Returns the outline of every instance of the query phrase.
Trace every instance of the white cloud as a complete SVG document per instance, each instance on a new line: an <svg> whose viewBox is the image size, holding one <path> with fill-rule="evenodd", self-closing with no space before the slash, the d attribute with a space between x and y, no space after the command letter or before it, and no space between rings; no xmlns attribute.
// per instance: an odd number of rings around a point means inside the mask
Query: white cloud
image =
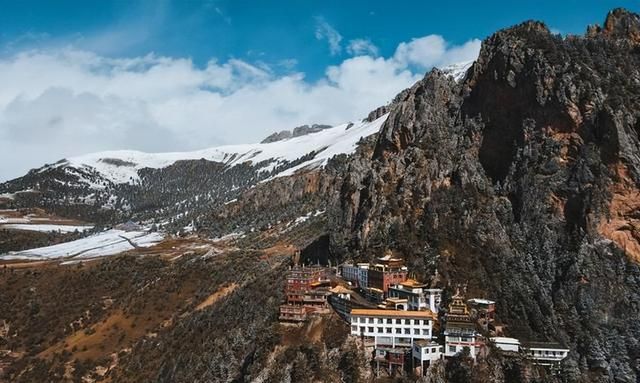
<svg viewBox="0 0 640 383"><path fill-rule="evenodd" d="M330 54L335 55L341 52L342 48L341 44L342 38L341 34L327 22L323 18L319 17L316 20L315 38L319 40L325 40L329 43Z"/></svg>
<svg viewBox="0 0 640 383"><path fill-rule="evenodd" d="M560 29L554 27L550 27L549 29L552 34L557 35L564 35L565 33Z"/></svg>
<svg viewBox="0 0 640 383"><path fill-rule="evenodd" d="M347 48L347 52L353 56L366 55L377 56L379 51L378 52L378 47L373 44L370 40L366 39L354 39L349 41Z"/></svg>
<svg viewBox="0 0 640 383"><path fill-rule="evenodd" d="M476 39L470 40L460 46L453 46L447 43L441 35L429 35L424 37L413 39L409 42L404 42L399 44L394 55L394 59L401 65L410 66L414 65L420 68L430 68L434 66L442 66L454 63L473 60L477 57L481 44L480 40Z"/></svg>
<svg viewBox="0 0 640 383"><path fill-rule="evenodd" d="M324 123L335 124L364 117L371 110L388 102L400 91L421 78L428 66L448 64L475 58L479 45L476 39L460 46L449 46L442 38L429 36L400 44L392 57L375 57L370 49L327 69L324 78L313 82L307 81L303 73L279 75L263 64L257 65L236 59L220 62L211 59L204 68L196 66L188 59L149 55L130 58L110 58L86 51L70 48L47 51L38 50L24 51L0 60L0 180L20 176L30 168L53 162L61 158L99 150L132 149L151 151L188 150L230 143L257 142L272 132L308 123Z"/></svg>

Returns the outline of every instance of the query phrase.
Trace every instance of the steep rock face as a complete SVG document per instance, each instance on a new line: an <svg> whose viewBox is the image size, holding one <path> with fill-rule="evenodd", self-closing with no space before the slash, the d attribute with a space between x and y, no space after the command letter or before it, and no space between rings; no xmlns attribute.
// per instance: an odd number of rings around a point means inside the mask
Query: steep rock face
<svg viewBox="0 0 640 383"><path fill-rule="evenodd" d="M484 42L479 57L460 85L436 69L401 96L380 132L371 158L353 158L340 185L340 194L329 203L332 247L337 254L368 258L389 247L403 251L416 272L428 275L437 268L448 283L468 282L471 293L485 294L499 300L498 314L511 334L522 338L553 339L565 342L572 350L565 379L601 380L633 382L640 376L640 294L640 270L638 264L638 188L640 184L640 54L634 32L640 25L639 16L618 10L610 13L600 33L590 30L586 37L554 37L542 23L530 22L497 33Z"/></svg>
<svg viewBox="0 0 640 383"><path fill-rule="evenodd" d="M608 37L628 39L636 43L640 43L640 23L638 15L621 8L610 11L603 27L597 25L589 28L588 35L591 37L601 34Z"/></svg>

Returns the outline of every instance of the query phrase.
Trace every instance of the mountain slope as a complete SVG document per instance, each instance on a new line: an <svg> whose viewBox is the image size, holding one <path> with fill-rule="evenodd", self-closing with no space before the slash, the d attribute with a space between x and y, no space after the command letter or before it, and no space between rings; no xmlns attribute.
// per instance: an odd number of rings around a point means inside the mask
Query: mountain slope
<svg viewBox="0 0 640 383"><path fill-rule="evenodd" d="M286 176L302 168L310 168L323 166L329 158L337 154L352 153L358 140L377 132L384 121L384 116L375 121L344 124L305 135L268 143L224 146L189 152L157 153L147 153L135 151L117 151L99 152L63 160L36 170L40 174L56 168L75 169L88 169L96 172L104 179L115 184L129 183L133 184L141 182L139 172L144 169L160 169L168 167L179 161L202 160L219 163L228 168L247 163L252 164L259 173L271 173L270 177ZM101 188L89 180L80 179L92 187ZM306 159L293 166L285 166L303 158ZM282 170L274 174L273 170Z"/></svg>
<svg viewBox="0 0 640 383"><path fill-rule="evenodd" d="M151 221L171 231L177 231L196 222L209 212L233 200L246 190L266 181L291 175L298 171L307 171L322 168L332 156L354 152L359 140L377 132L387 116L383 115L375 120L346 124L277 142L217 147L198 151L154 154L131 151L100 152L67 159L31 171L25 176L0 185L0 194L11 197L5 204L9 207L41 207L60 215L103 224L116 223L131 219Z"/></svg>
<svg viewBox="0 0 640 383"><path fill-rule="evenodd" d="M366 259L389 247L408 257L411 270L427 277L437 270L447 284L468 283L471 294L497 299L499 320L507 325L507 333L521 338L555 340L565 343L573 350L564 366L563 380L635 382L640 376L640 288L638 202L640 187L640 49L637 38L640 17L620 9L610 13L603 29L591 29L585 37L553 35L542 23L528 22L499 32L483 42L480 56L459 85L435 70L405 93L383 126L370 158L355 159L328 211L334 253Z"/></svg>

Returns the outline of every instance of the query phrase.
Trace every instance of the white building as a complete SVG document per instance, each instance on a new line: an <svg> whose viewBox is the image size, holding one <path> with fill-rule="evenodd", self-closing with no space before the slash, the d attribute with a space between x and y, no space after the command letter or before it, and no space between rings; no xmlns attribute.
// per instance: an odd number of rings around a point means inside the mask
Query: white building
<svg viewBox="0 0 640 383"><path fill-rule="evenodd" d="M477 332L472 328L464 328L460 327L452 328L450 327L445 330L445 351L444 355L447 357L451 357L463 351L466 346L469 350L470 356L475 359L483 345Z"/></svg>
<svg viewBox="0 0 640 383"><path fill-rule="evenodd" d="M524 353L528 356L533 359L535 363L542 365L550 365L558 363L567 357L570 350L557 343L549 342L532 342L524 343L523 341L522 348Z"/></svg>
<svg viewBox="0 0 640 383"><path fill-rule="evenodd" d="M433 341L419 340L414 343L412 350L412 368L417 369L416 373L420 376L425 375L427 369L433 362L443 358L444 347Z"/></svg>
<svg viewBox="0 0 640 383"><path fill-rule="evenodd" d="M357 282L359 287L364 288L368 287L368 274L369 264L364 264L360 263L362 264L358 264L358 271Z"/></svg>
<svg viewBox="0 0 640 383"><path fill-rule="evenodd" d="M351 312L351 335L358 336L363 336L370 341L373 341L375 347L381 346L394 347L412 347L416 340L431 340L434 320L436 319L434 314L429 311L404 311L373 309L353 309Z"/></svg>
<svg viewBox="0 0 640 383"><path fill-rule="evenodd" d="M476 332L474 324L470 316L468 308L463 296L457 291L453 297L448 310L445 316L446 324L444 333L445 337L445 357L451 357L463 351L465 347L469 349L470 355L474 360L483 346L480 335Z"/></svg>
<svg viewBox="0 0 640 383"><path fill-rule="evenodd" d="M359 287L364 288L368 286L368 275L369 263L359 263L357 264L343 264L341 267L341 275L343 279L353 283Z"/></svg>
<svg viewBox="0 0 640 383"><path fill-rule="evenodd" d="M417 340L414 344L412 351L413 358L420 362L430 362L441 359L443 355L445 347L433 341L421 340Z"/></svg>
<svg viewBox="0 0 640 383"><path fill-rule="evenodd" d="M426 284L420 283L412 279L407 279L406 281L393 285L389 289L389 297L407 299L408 303L407 310L423 310L427 309L435 313L439 312L442 290L440 289L429 289Z"/></svg>
<svg viewBox="0 0 640 383"><path fill-rule="evenodd" d="M512 352L519 352L520 348L520 342L517 338L503 337L491 337L490 339L495 345L499 349L503 351Z"/></svg>

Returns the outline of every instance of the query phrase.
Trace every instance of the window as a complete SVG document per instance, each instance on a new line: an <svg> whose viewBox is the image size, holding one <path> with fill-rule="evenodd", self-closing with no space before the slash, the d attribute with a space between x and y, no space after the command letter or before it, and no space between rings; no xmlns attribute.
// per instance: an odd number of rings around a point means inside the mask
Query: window
<svg viewBox="0 0 640 383"><path fill-rule="evenodd" d="M437 349L435 348L431 348L431 353L436 353Z"/></svg>
<svg viewBox="0 0 640 383"><path fill-rule="evenodd" d="M395 320L396 324L401 324L401 319L397 319Z"/></svg>
<svg viewBox="0 0 640 383"><path fill-rule="evenodd" d="M420 333L419 329L414 329L414 335L419 335Z"/></svg>
<svg viewBox="0 0 640 383"><path fill-rule="evenodd" d="M409 328L405 328L404 330L404 334L410 334L410 329Z"/></svg>
<svg viewBox="0 0 640 383"><path fill-rule="evenodd" d="M365 328L366 327L362 326L360 328L360 333L364 333L365 332Z"/></svg>
<svg viewBox="0 0 640 383"><path fill-rule="evenodd" d="M400 328L396 328L395 331L396 334L401 334L401 329Z"/></svg>
<svg viewBox="0 0 640 383"><path fill-rule="evenodd" d="M392 319L391 318L387 318L386 323L388 324L392 324Z"/></svg>
<svg viewBox="0 0 640 383"><path fill-rule="evenodd" d="M426 329L422 329L422 335L429 335L429 331Z"/></svg>
<svg viewBox="0 0 640 383"><path fill-rule="evenodd" d="M378 318L378 324L382 324L384 322L382 318Z"/></svg>
<svg viewBox="0 0 640 383"><path fill-rule="evenodd" d="M449 346L449 353L456 353L456 347L454 346Z"/></svg>
<svg viewBox="0 0 640 383"><path fill-rule="evenodd" d="M354 326L356 325L352 326L351 325L352 332L357 332L358 326Z"/></svg>
<svg viewBox="0 0 640 383"><path fill-rule="evenodd" d="M408 325L410 324L410 320L409 319L405 319L405 324Z"/></svg>
<svg viewBox="0 0 640 383"><path fill-rule="evenodd" d="M389 327L386 328L386 333L392 333L392 329Z"/></svg>
<svg viewBox="0 0 640 383"><path fill-rule="evenodd" d="M368 331L369 333L373 333L374 332L374 328L372 327L368 327Z"/></svg>
<svg viewBox="0 0 640 383"><path fill-rule="evenodd" d="M383 333L383 328L381 327L377 327L377 332L379 333Z"/></svg>
<svg viewBox="0 0 640 383"><path fill-rule="evenodd" d="M373 318L368 318L368 323L370 323L370 324L374 323L374 322Z"/></svg>

